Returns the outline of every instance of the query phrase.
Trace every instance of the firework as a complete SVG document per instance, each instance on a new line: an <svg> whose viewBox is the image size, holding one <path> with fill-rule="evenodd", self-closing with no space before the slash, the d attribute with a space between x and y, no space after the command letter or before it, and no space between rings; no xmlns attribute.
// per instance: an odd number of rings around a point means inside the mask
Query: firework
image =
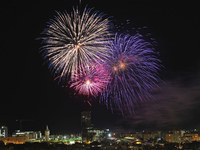
<svg viewBox="0 0 200 150"><path fill-rule="evenodd" d="M73 78L72 79L72 84L69 86L75 89L78 93L79 94L96 96L104 90L106 86L108 81L108 73L105 69L103 65L103 64L98 63L94 63L89 66L85 67L86 68L81 67L83 70L79 73L75 73Z"/></svg>
<svg viewBox="0 0 200 150"><path fill-rule="evenodd" d="M158 74L160 60L156 57L156 53L151 42L148 42L143 39L142 35L138 34L134 36L120 34L116 34L114 40L110 43L109 47L111 54L109 60L105 63L105 67L109 72L107 86L102 92L101 98L103 102L112 108L116 105L122 112L125 110L133 113L135 105L137 105L138 101L150 100L152 98L151 93L154 88L158 86L158 78L157 74Z"/></svg>
<svg viewBox="0 0 200 150"><path fill-rule="evenodd" d="M48 27L42 32L43 37L41 38L43 45L41 49L44 59L48 62L50 70L57 76L68 78L74 76L74 73L79 72L80 66L85 66L100 59L102 60L106 60L107 54L107 49L104 44L107 43L106 36L110 35L109 28L110 23L103 13L100 13L97 11L92 12L92 9L85 8L81 16L77 6L69 15L66 11L62 13L58 12L54 19L50 20Z"/></svg>

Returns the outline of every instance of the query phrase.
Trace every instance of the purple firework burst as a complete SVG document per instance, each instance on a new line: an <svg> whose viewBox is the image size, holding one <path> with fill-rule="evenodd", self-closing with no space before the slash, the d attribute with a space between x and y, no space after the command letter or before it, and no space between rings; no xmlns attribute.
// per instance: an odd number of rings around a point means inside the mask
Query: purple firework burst
<svg viewBox="0 0 200 150"><path fill-rule="evenodd" d="M138 34L132 36L128 34L126 35L116 33L115 38L111 43L110 41L109 47L111 54L109 60L106 62L105 67L109 72L109 76L106 89L103 90L101 97L102 101L107 104L107 107L111 107L111 109L115 106L119 108L122 112L127 111L134 114L134 108L138 103L139 99L140 101L151 100L152 98L151 92L153 91L155 87L158 87L159 78L158 77L158 71L160 67L160 61L157 57L157 53L154 50L153 45L149 42L144 40L142 35Z"/></svg>
<svg viewBox="0 0 200 150"><path fill-rule="evenodd" d="M75 89L78 93L79 94L96 96L99 94L97 93L102 93L103 89L105 89L108 81L108 73L107 71L104 67L102 63L96 62L97 63L93 63L89 66L80 67L80 71L75 73L72 79L72 84L69 86Z"/></svg>

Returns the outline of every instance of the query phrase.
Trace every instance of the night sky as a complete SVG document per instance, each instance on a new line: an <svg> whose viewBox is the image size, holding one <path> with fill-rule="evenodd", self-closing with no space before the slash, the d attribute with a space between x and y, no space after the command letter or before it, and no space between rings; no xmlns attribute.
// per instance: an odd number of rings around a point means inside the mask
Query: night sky
<svg viewBox="0 0 200 150"><path fill-rule="evenodd" d="M125 0L121 1L111 0L110 1L104 0L98 1L82 0L82 8L87 5L106 14L111 17L114 21L120 23L130 20L134 28L147 26L149 31L158 43L156 49L160 54L159 58L162 60L163 67L159 77L165 82L160 84L160 88L155 91L154 96L156 100L145 103L141 103L139 107L135 108L135 115L132 116L127 114L123 115L116 109L113 113L103 105L92 99L92 108L86 101L88 97L73 95L73 90L61 88L55 81L53 77L39 52L40 44L41 41L36 40L46 26L48 21L56 15L56 11L72 11L72 7L78 5L78 0L60 1L34 2L26 1L27 2L7 1L0 5L1 34L0 32L1 50L1 85L3 90L1 95L0 108L0 125L7 125L10 133L19 128L19 123L16 119L24 119L22 126L23 130L39 130L43 132L48 124L52 134L80 133L80 113L84 110L92 110L92 121L95 127L104 128L109 128L113 131L127 131L150 130L155 130L159 129L163 130L178 129L200 128L200 63L199 54L200 42L199 33L200 25L199 6L195 0L186 1L182 0L178 1L144 0Z"/></svg>

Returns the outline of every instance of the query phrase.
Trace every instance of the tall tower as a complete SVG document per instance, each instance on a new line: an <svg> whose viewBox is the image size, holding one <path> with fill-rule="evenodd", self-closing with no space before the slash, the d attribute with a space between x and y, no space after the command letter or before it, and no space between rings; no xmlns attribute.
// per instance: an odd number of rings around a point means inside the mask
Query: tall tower
<svg viewBox="0 0 200 150"><path fill-rule="evenodd" d="M91 123L91 111L85 111L81 112L81 127L83 128L87 128L92 126Z"/></svg>
<svg viewBox="0 0 200 150"><path fill-rule="evenodd" d="M90 141L90 135L88 131L89 130L93 128L93 125L91 123L91 111L85 111L81 112L81 130L82 138L82 142L86 142Z"/></svg>
<svg viewBox="0 0 200 150"><path fill-rule="evenodd" d="M50 130L48 129L48 125L46 125L45 136L45 140L48 141L49 141Z"/></svg>

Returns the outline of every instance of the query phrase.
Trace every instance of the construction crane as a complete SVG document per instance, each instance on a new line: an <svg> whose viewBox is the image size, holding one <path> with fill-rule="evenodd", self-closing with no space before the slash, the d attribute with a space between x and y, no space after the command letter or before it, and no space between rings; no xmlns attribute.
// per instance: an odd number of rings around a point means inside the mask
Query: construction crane
<svg viewBox="0 0 200 150"><path fill-rule="evenodd" d="M35 120L27 119L18 119L15 121L19 121L20 125L20 131L22 131L22 122L34 121Z"/></svg>

